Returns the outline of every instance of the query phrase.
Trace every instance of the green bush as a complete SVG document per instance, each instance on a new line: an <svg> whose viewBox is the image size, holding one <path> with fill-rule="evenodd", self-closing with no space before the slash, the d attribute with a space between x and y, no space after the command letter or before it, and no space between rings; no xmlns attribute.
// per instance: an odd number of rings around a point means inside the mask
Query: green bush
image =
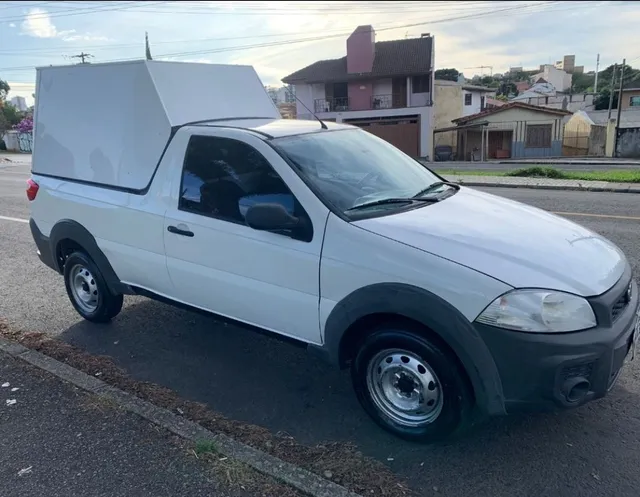
<svg viewBox="0 0 640 497"><path fill-rule="evenodd" d="M563 172L559 170L555 169L551 167L544 167L536 166L538 167L533 167L515 170L511 171L506 174L507 176L524 177L538 177L558 179L567 179L567 175Z"/></svg>

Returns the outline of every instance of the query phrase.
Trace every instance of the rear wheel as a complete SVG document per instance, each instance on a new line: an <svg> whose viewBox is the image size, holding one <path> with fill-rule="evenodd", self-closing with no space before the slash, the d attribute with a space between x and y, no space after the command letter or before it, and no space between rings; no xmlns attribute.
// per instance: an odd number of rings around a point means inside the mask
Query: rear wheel
<svg viewBox="0 0 640 497"><path fill-rule="evenodd" d="M404 439L427 443L446 438L461 428L466 422L472 402L472 396L456 358L436 341L429 340L422 332L387 326L373 332L364 340L352 365L352 378L355 391L361 404L374 421L383 428Z"/></svg>
<svg viewBox="0 0 640 497"><path fill-rule="evenodd" d="M108 322L121 311L123 304L123 296L111 292L98 268L88 255L82 252L78 251L73 253L65 260L64 273L65 286L70 300L76 310L84 319L94 322Z"/></svg>

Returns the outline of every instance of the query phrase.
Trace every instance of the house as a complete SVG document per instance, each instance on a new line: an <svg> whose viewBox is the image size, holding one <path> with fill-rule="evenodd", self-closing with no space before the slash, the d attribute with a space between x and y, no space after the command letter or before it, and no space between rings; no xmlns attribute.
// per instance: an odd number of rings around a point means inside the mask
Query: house
<svg viewBox="0 0 640 497"><path fill-rule="evenodd" d="M540 72L532 76L533 81L537 82L541 78L545 80L545 82L549 83L559 91L564 91L571 88L572 80L572 75L564 70L556 68L554 65L547 64L540 67Z"/></svg>
<svg viewBox="0 0 640 497"><path fill-rule="evenodd" d="M640 76L639 78L635 78L624 85L622 92L621 110L640 108Z"/></svg>
<svg viewBox="0 0 640 497"><path fill-rule="evenodd" d="M563 110L536 106L518 102L511 102L502 106L490 108L475 114L453 120L458 129L458 159L463 160L476 160L514 158L528 158L560 156L562 151L563 127L563 119L572 113Z"/></svg>
<svg viewBox="0 0 640 497"><path fill-rule="evenodd" d="M451 146L455 153L457 145L457 132L452 129L454 119L477 113L484 110L488 98L495 96L496 90L490 88L445 80L434 80L434 103L433 110L434 146Z"/></svg>
<svg viewBox="0 0 640 497"><path fill-rule="evenodd" d="M375 42L375 32L372 26L358 26L346 41L346 56L336 59L318 61L283 78L283 82L294 86L297 99L297 119L311 119L313 111L320 119L354 124L386 140L413 157L428 157L431 152L434 57L434 39L428 33L416 38L379 42Z"/></svg>
<svg viewBox="0 0 640 497"><path fill-rule="evenodd" d="M575 93L558 91L553 85L540 77L533 86L509 100L534 105L566 110L573 112L581 110L593 110L595 93Z"/></svg>

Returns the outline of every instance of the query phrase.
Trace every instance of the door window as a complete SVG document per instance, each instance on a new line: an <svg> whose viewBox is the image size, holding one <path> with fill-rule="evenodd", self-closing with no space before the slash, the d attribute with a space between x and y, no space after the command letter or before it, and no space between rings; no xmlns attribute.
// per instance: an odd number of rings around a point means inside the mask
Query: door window
<svg viewBox="0 0 640 497"><path fill-rule="evenodd" d="M257 203L279 203L292 215L297 216L306 215L290 190L264 157L250 145L233 139L205 136L192 136L188 145L183 170L179 205L178 209L239 224L245 224L245 215L249 207Z"/></svg>

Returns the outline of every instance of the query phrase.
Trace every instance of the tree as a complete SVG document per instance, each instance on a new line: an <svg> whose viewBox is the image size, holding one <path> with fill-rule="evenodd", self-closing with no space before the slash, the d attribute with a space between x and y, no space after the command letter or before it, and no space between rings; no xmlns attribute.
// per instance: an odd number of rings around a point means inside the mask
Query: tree
<svg viewBox="0 0 640 497"><path fill-rule="evenodd" d="M609 88L607 87L598 93L594 99L594 110L607 110L609 107L609 102L611 93ZM618 101L618 96L616 91L613 94L612 109L617 109Z"/></svg>
<svg viewBox="0 0 640 497"><path fill-rule="evenodd" d="M460 74L458 70L454 68L445 68L443 69L439 69L435 71L435 79L440 80L457 81Z"/></svg>
<svg viewBox="0 0 640 497"><path fill-rule="evenodd" d="M6 97L10 90L10 88L9 84L5 81L1 79L0 80L0 102L3 102L6 98Z"/></svg>
<svg viewBox="0 0 640 497"><path fill-rule="evenodd" d="M18 124L21 120L23 116L21 112L12 104L8 102L4 102L3 106L0 110L0 112L4 117L11 127L12 126Z"/></svg>

